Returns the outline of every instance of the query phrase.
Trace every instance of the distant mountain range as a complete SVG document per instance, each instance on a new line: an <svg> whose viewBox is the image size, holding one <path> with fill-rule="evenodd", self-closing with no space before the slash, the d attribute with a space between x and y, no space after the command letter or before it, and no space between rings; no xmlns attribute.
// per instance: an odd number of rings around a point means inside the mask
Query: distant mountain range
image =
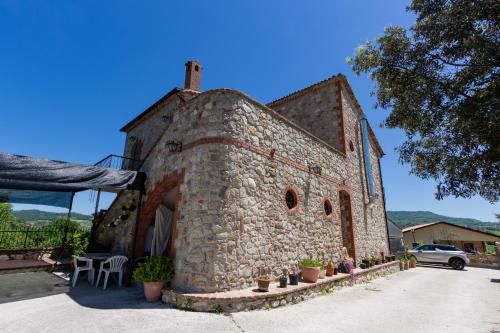
<svg viewBox="0 0 500 333"><path fill-rule="evenodd" d="M24 222L47 221L58 218L66 218L68 213L62 213L42 211L33 209L34 210L18 210L13 212L14 216L15 216L19 219ZM73 220L86 220L91 221L94 216L82 214L74 212L71 216Z"/></svg>
<svg viewBox="0 0 500 333"><path fill-rule="evenodd" d="M387 215L389 219L401 228L405 228L411 226L428 222L437 221L443 221L479 230L496 232L500 231L500 223L490 222L484 222L476 219L468 218L457 218L445 216L426 211L387 211Z"/></svg>
<svg viewBox="0 0 500 333"><path fill-rule="evenodd" d="M484 222L476 219L468 218L457 218L445 216L426 211L387 211L387 215L389 219L401 228L405 228L410 226L433 221L443 221L472 228L485 231L500 232L500 223L490 222ZM14 215L22 221L25 222L45 222L57 218L66 218L67 214L63 213L50 212L37 210L20 210L14 211ZM76 213L72 213L72 219L82 221L92 221L93 216L74 212ZM90 224L86 222L83 224Z"/></svg>

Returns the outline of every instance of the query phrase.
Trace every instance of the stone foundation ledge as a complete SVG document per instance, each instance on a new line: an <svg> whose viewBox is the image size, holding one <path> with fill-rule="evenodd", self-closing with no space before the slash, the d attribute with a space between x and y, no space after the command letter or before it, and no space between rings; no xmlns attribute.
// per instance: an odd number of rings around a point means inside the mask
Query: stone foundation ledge
<svg viewBox="0 0 500 333"><path fill-rule="evenodd" d="M340 274L323 279L319 279L316 283L299 282L299 285L293 286L288 285L287 288L279 288L279 283L271 283L268 292L258 292L256 287L225 292L207 293L181 293L168 289L164 289L162 298L163 302L168 303L177 308L194 311L211 312L227 312L227 313L260 309L268 309L300 302L320 294L326 294L343 287L351 285L351 278L349 274ZM367 269L355 269L356 283L365 283L373 279L391 274L399 271L399 262L390 262Z"/></svg>

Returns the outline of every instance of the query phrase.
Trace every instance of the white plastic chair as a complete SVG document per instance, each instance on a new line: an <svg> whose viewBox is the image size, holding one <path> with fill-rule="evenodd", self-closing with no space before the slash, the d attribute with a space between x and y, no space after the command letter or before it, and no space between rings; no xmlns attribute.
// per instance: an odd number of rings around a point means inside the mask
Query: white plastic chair
<svg viewBox="0 0 500 333"><path fill-rule="evenodd" d="M88 271L88 280L91 285L93 285L94 275L93 260L85 257L73 256L73 261L75 270L72 279L72 287L74 287L76 283L78 276L81 271ZM83 266L78 266L79 261L80 263L83 262L86 264Z"/></svg>
<svg viewBox="0 0 500 333"><path fill-rule="evenodd" d="M104 261L100 263L100 267L97 279L96 286L97 287L99 283L100 277L103 271L105 275L104 280L103 289L106 289L109 275L111 273L118 273L119 275L118 285L121 289L122 283L123 269L123 265L128 261L128 257L119 255L120 256L115 256L111 257ZM109 263L109 267L105 268L104 266Z"/></svg>

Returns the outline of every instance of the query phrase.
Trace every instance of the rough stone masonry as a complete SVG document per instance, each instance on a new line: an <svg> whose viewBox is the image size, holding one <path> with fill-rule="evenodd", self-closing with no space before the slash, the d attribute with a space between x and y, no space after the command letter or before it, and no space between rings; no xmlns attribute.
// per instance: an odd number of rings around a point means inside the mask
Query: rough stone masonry
<svg viewBox="0 0 500 333"><path fill-rule="evenodd" d="M171 286L179 290L198 292L212 292L243 288L254 285L259 268L266 267L274 277L280 277L283 269L296 270L298 262L304 258L318 258L325 261L339 262L343 247L358 263L364 256L389 254L383 190L379 160L383 152L371 128L364 134L361 124L363 113L346 78L340 74L265 105L238 91L222 89L199 92L201 72L186 81L184 89L174 89L123 128L127 135L123 154L141 162L134 166L147 174L146 190L139 212L137 230L133 216L115 228L106 227L110 221L116 220L123 202L130 199L131 194L125 191L119 195L104 218L95 223L95 243L113 250L141 256L149 229L159 203L169 201L175 211L170 244L165 254L174 260L175 276ZM374 188L371 200L366 159L370 159ZM201 67L198 62L187 62L186 67L191 71ZM179 150L171 151L173 141L183 144ZM368 147L363 147L363 135L367 138Z"/></svg>

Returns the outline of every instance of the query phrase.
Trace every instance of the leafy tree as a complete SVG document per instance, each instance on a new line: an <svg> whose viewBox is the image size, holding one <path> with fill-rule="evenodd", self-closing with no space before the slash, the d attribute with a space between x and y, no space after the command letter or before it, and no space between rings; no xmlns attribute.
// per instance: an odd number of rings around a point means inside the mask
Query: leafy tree
<svg viewBox="0 0 500 333"><path fill-rule="evenodd" d="M7 203L0 203L0 226L5 227L3 228L9 229L17 227L19 227L22 225L21 221L14 216L13 212L12 205Z"/></svg>
<svg viewBox="0 0 500 333"><path fill-rule="evenodd" d="M492 0L413 0L407 10L416 13L416 22L408 30L397 26L386 28L381 37L358 48L355 57L347 59L356 74L368 73L375 83L376 106L392 110L383 124L390 128L400 128L405 131L406 141L397 148L401 162L410 164L412 173L424 179L434 179L437 183L437 200L449 195L467 198L478 194L491 202L499 201L500 190L500 96L500 84L499 75L500 53L499 45L500 35L499 11L500 2Z"/></svg>

